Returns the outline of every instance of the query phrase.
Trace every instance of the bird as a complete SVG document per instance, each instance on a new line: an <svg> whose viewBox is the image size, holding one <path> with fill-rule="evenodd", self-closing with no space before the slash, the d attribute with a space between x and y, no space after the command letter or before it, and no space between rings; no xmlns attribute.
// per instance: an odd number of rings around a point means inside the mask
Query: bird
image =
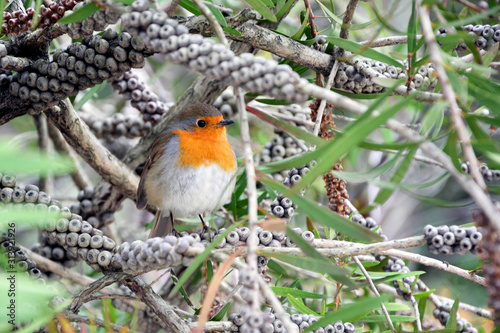
<svg viewBox="0 0 500 333"><path fill-rule="evenodd" d="M162 237L171 233L177 234L174 225L174 217L191 218L199 217L205 231L209 228L203 219L203 215L218 209L230 200L235 186L237 166L235 154L226 136L226 126L233 124L234 120L225 120L217 108L207 104L197 103L185 107L169 121L164 131L160 133L153 143L143 169L140 180L137 193L137 209L144 209L148 204L157 207L153 226L148 238Z"/></svg>

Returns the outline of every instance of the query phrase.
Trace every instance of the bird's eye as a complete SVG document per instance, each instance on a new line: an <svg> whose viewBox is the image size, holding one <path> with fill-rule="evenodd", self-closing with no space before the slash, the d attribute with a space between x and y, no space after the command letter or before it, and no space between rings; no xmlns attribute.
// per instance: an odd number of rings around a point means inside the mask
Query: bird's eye
<svg viewBox="0 0 500 333"><path fill-rule="evenodd" d="M197 123L198 127L204 127L206 126L206 122L203 120L198 120Z"/></svg>

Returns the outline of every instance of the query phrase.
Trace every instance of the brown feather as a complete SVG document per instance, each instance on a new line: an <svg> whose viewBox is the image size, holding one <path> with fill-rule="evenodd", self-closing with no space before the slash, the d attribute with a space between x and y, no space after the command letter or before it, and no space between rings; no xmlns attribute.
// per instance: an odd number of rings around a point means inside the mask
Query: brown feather
<svg viewBox="0 0 500 333"><path fill-rule="evenodd" d="M148 202L144 188L144 184L149 171L151 167L154 163L161 155L165 149L169 141L173 136L173 134L169 132L162 132L155 140L151 148L151 152L144 166L141 176L140 182L138 187L137 196L137 203L136 207L141 210L145 208Z"/></svg>
<svg viewBox="0 0 500 333"><path fill-rule="evenodd" d="M174 224L169 215L162 217L162 212L159 210L156 211L154 223L149 235L148 238L161 237L163 237L173 232L174 226Z"/></svg>

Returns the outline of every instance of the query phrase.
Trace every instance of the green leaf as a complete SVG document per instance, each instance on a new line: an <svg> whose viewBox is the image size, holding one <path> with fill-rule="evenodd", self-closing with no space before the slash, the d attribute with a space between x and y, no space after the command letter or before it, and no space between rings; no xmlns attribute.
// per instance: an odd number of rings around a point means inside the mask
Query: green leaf
<svg viewBox="0 0 500 333"><path fill-rule="evenodd" d="M237 29L227 26L222 28L223 30L224 31L229 34L235 36L242 36L242 35Z"/></svg>
<svg viewBox="0 0 500 333"><path fill-rule="evenodd" d="M387 320L384 315L370 315L363 318L363 321L369 323L382 323L387 322ZM415 321L416 318L412 316L394 315L390 315L391 320L393 323L400 322L408 322Z"/></svg>
<svg viewBox="0 0 500 333"><path fill-rule="evenodd" d="M457 319L457 313L459 302L458 296L455 300L453 305L450 311L450 315L448 321L446 325L446 328L450 328L454 330L456 329Z"/></svg>
<svg viewBox="0 0 500 333"><path fill-rule="evenodd" d="M181 0L179 3L179 5L193 14L197 16L203 15L202 14L201 12L193 2L188 0Z"/></svg>
<svg viewBox="0 0 500 333"><path fill-rule="evenodd" d="M223 15L219 9L209 5L206 6L209 8L209 9L214 15L219 24L223 27L227 27L227 23L226 20ZM213 3L214 3L213 0L207 0L208 2Z"/></svg>
<svg viewBox="0 0 500 333"><path fill-rule="evenodd" d="M319 253L303 239L289 228L287 228L287 235L302 251L310 260L318 260L319 262L323 262L323 266L329 266L329 274L334 280L338 281L347 286L354 287L353 283L348 277L349 273L348 271L333 264L331 261L324 257Z"/></svg>
<svg viewBox="0 0 500 333"><path fill-rule="evenodd" d="M309 132L301 129L293 125L288 122L274 117L267 113L252 107L248 107L247 110L259 118L274 126L274 127L308 143L313 145L320 146L326 144L326 141L320 138L315 136Z"/></svg>
<svg viewBox="0 0 500 333"><path fill-rule="evenodd" d="M12 332L13 326L7 321L12 320L20 329L15 332L35 332L42 326L71 303L70 298L55 308L48 306L41 306L48 303L58 294L56 290L60 292L58 296L69 297L62 284L46 281L47 286L27 276L25 272L9 269L7 274L2 274L0 281L0 292L3 294L0 298L0 306L2 310L2 320L0 320L0 332ZM13 295L9 295L9 290L12 289L11 284L15 284Z"/></svg>
<svg viewBox="0 0 500 333"><path fill-rule="evenodd" d="M269 269L283 276L287 276L289 275L287 271L280 265L275 261L271 259L270 261L269 259L268 265Z"/></svg>
<svg viewBox="0 0 500 333"><path fill-rule="evenodd" d="M407 33L408 39L407 46L409 55L410 54L414 54L416 51L417 40L416 36L417 32L416 6L416 1L412 1L412 11L408 25Z"/></svg>
<svg viewBox="0 0 500 333"><path fill-rule="evenodd" d="M290 295L297 298L323 299L331 296L328 295L324 295L305 291L297 289L295 289L284 287L271 287L276 296L285 296Z"/></svg>
<svg viewBox="0 0 500 333"><path fill-rule="evenodd" d="M89 17L100 9L102 8L94 2L90 2L79 9L57 21L57 23L62 24L68 24L81 21Z"/></svg>
<svg viewBox="0 0 500 333"><path fill-rule="evenodd" d="M306 306L304 304L302 301L295 298L291 295L289 294L288 293L287 298L291 305L301 313L307 314L311 314L316 316L320 315L319 314L310 309Z"/></svg>
<svg viewBox="0 0 500 333"><path fill-rule="evenodd" d="M390 180L391 183L395 184L399 184L402 180L406 174L409 169L412 162L414 156L417 150L417 147L410 149L404 158L399 167L394 174ZM370 206L374 207L379 206L386 202L390 198L394 191L393 189L382 189L377 195L373 202Z"/></svg>
<svg viewBox="0 0 500 333"><path fill-rule="evenodd" d="M469 16L463 19L455 20L451 20L442 24L438 25L443 28L450 27L463 26L471 23L474 24L495 14L500 11L500 6L496 6L491 9L480 13L475 15Z"/></svg>
<svg viewBox="0 0 500 333"><path fill-rule="evenodd" d="M43 154L36 150L28 149L20 149L4 141L0 141L0 170L5 173L18 174L37 174L46 175L50 173L59 174L70 173L74 169L73 162L69 157L63 156L54 156Z"/></svg>
<svg viewBox="0 0 500 333"><path fill-rule="evenodd" d="M348 282L350 286L354 284L351 281L345 277L345 273L343 269L332 264L325 264L325 258L320 259L297 256L290 255L286 254L272 253L264 251L259 251L259 254L268 257L274 258L278 260L286 262L300 268L306 269L306 270L323 274L327 274L333 277L340 277L344 281Z"/></svg>
<svg viewBox="0 0 500 333"><path fill-rule="evenodd" d="M102 84L99 84L89 89L88 90L80 100L74 105L74 109L77 111L88 101L94 96L100 88L101 88Z"/></svg>
<svg viewBox="0 0 500 333"><path fill-rule="evenodd" d="M287 12L291 6L292 6L295 1L293 0L287 0L279 10L278 10L276 15L277 19L281 19Z"/></svg>
<svg viewBox="0 0 500 333"><path fill-rule="evenodd" d="M393 58L389 56L379 52L364 45L359 44L355 42L336 37L327 37L326 40L332 43L337 46L353 53L362 55L369 58L391 65L401 68L405 68L403 64L397 61Z"/></svg>
<svg viewBox="0 0 500 333"><path fill-rule="evenodd" d="M119 3L122 3L126 5L131 6L132 4L135 0L113 0Z"/></svg>
<svg viewBox="0 0 500 333"><path fill-rule="evenodd" d="M375 309L378 309L383 302L389 300L392 296L387 294L379 297L374 297L363 299L357 299L356 302L349 304L345 304L336 311L327 313L325 316L312 325L308 327L305 331L306 332L317 329L320 327L323 327L329 324L332 324L338 321L348 322L352 322L357 320L365 316Z"/></svg>
<svg viewBox="0 0 500 333"><path fill-rule="evenodd" d="M324 225L334 229L354 239L367 241L372 240L379 240L382 238L375 233L360 225L352 222L342 217L336 213L322 206L320 206L315 202L298 194L293 193L289 195L285 194L289 198L298 205L301 210L307 213L311 218ZM283 185L266 176L262 172L256 171L259 178L264 184L277 191L284 193L288 189Z"/></svg>
<svg viewBox="0 0 500 333"><path fill-rule="evenodd" d="M277 22L277 18L274 14L263 1L264 0L245 0L253 9L260 13L263 17L272 22Z"/></svg>
<svg viewBox="0 0 500 333"><path fill-rule="evenodd" d="M305 30L309 23L308 18L309 9L306 9L305 13L303 16L303 21L297 32L290 37L291 39L296 40L300 40Z"/></svg>
<svg viewBox="0 0 500 333"><path fill-rule="evenodd" d="M389 303L384 303L385 306L388 311L410 311L411 309L411 307L406 304L402 303L398 303L388 302Z"/></svg>
<svg viewBox="0 0 500 333"><path fill-rule="evenodd" d="M385 94L390 94L389 89L381 98L371 105L369 109L356 121L349 124L345 129L343 136L335 139L320 147L310 154L316 159L318 164L312 168L310 172L303 177L302 181L295 185L290 192L297 193L310 184L319 176L330 170L333 165L356 145L361 142L371 133L377 129L383 124L411 102L415 95L409 95L395 104L386 109L380 111L376 116L372 116L372 112L377 108L384 98ZM287 192L285 195L289 195Z"/></svg>
<svg viewBox="0 0 500 333"><path fill-rule="evenodd" d="M426 113L422 122L422 127L420 133L422 135L430 138L434 140L440 131L443 123L444 117L444 112L448 105L448 103L444 101L436 101Z"/></svg>
<svg viewBox="0 0 500 333"><path fill-rule="evenodd" d="M326 7L321 1L317 1L316 3L321 7L325 14L335 22L340 25L342 25L342 19L341 19Z"/></svg>
<svg viewBox="0 0 500 333"><path fill-rule="evenodd" d="M227 302L223 307L211 320L212 321L219 321L223 320L225 315L229 309L231 302Z"/></svg>

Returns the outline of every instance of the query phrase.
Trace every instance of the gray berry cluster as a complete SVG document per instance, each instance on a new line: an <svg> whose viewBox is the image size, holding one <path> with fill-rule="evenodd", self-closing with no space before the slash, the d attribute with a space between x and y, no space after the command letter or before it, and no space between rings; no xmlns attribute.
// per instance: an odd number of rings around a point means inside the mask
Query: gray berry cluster
<svg viewBox="0 0 500 333"><path fill-rule="evenodd" d="M35 243L31 248L33 252L60 264L68 268L71 268L75 266L78 259L78 257L65 249L57 243L54 239L50 239L46 234L42 233L39 237L39 243Z"/></svg>
<svg viewBox="0 0 500 333"><path fill-rule="evenodd" d="M408 79L408 75L402 68L385 64L379 61L375 61L367 58L356 59L352 65L345 63L341 63L335 77L335 88L355 93L378 93L382 92L384 88L371 80L372 77L385 77L395 79ZM421 66L410 82L410 89L434 89L437 83L435 72L431 64ZM407 66L407 60L402 63Z"/></svg>
<svg viewBox="0 0 500 333"><path fill-rule="evenodd" d="M258 246L281 247L288 247L295 246L293 242L285 233L265 230L260 227L256 227L259 242ZM249 228L245 227L234 229L229 233L222 242L217 245L218 248L240 246L245 245L249 236L250 232ZM303 231L299 228L291 229L311 245L315 238L313 233L309 231ZM202 235L202 243L206 242L206 236ZM217 232L221 233L226 229L222 229ZM196 237L195 234L189 234L193 237Z"/></svg>
<svg viewBox="0 0 500 333"><path fill-rule="evenodd" d="M288 332L284 326L283 322L272 313L266 312L255 313L248 311L242 311L239 313L234 313L229 316L228 320L234 323L238 328L237 332L254 332L271 333L275 332L280 333ZM352 323L339 321L339 322L321 327L313 331L315 333L353 333L355 329L354 325ZM298 331L302 332L321 318L313 315L301 314L287 314L292 322L292 324L297 326Z"/></svg>
<svg viewBox="0 0 500 333"><path fill-rule="evenodd" d="M15 97L32 102L32 108L29 113L34 114L55 104L69 96L74 96L80 91L114 77L118 77L132 68L143 67L145 46L142 40L127 33L118 34L115 30L107 29L102 36L96 35L83 39L81 43L73 43L65 50L58 50L54 53L52 61L42 59L38 59L30 69L22 71L14 75L13 80L9 87L9 92Z"/></svg>
<svg viewBox="0 0 500 333"><path fill-rule="evenodd" d="M416 293L418 290L418 285L414 284L416 277L414 276L410 276L402 279L402 281L393 281L393 285L399 295L403 297L404 300L410 300L413 293ZM384 272L390 272L409 273L410 269L406 265L404 261L400 259L389 257L383 269ZM376 260L380 261L384 260L387 256L375 255Z"/></svg>
<svg viewBox="0 0 500 333"><path fill-rule="evenodd" d="M289 171L287 175L283 181L283 185L287 186L288 187L292 187L303 179L301 178L310 171L310 169L307 165L303 167L299 168L293 168ZM308 165L310 166L315 163L313 163Z"/></svg>
<svg viewBox="0 0 500 333"><path fill-rule="evenodd" d="M493 44L500 42L500 23L492 26L487 24L485 25L475 25L470 24L460 28L466 32L475 37L474 43L477 48L486 50L490 49ZM436 32L436 37L443 37L450 33L451 33L451 29L441 28ZM457 47L457 51L466 51L468 48L465 42L461 42Z"/></svg>
<svg viewBox="0 0 500 333"><path fill-rule="evenodd" d="M170 235L163 237L150 238L146 242L137 240L131 243L126 242L121 244L116 250L112 260L112 264L114 268L120 268L125 272L134 274L164 267L168 267L181 265L188 266L194 259L199 254L206 248L199 239L199 235L195 234L196 236L191 235L178 237Z"/></svg>
<svg viewBox="0 0 500 333"><path fill-rule="evenodd" d="M146 0L139 0L132 3L133 12L122 15L124 29L134 36L138 36L153 52L165 54L167 61L185 66L190 69L233 86L238 86L248 91L296 102L303 102L307 99L306 95L298 92L296 86L308 82L303 79L287 65L280 65L274 60L257 57L249 53L236 55L224 45L216 43L197 34L190 34L185 26L168 17L164 12L147 9L149 5Z"/></svg>
<svg viewBox="0 0 500 333"><path fill-rule="evenodd" d="M298 146L297 139L282 132L274 135L271 141L265 144L263 149L260 155L260 162L261 164L278 161L288 157L294 156L303 152L303 149ZM283 170L280 172L274 173L273 176L274 179L281 182L287 177L290 170Z"/></svg>
<svg viewBox="0 0 500 333"><path fill-rule="evenodd" d="M361 214L358 214L354 213L350 220L361 225L369 229L373 229L377 227L377 223L373 218L369 217L364 218Z"/></svg>
<svg viewBox="0 0 500 333"><path fill-rule="evenodd" d="M157 95L149 89L143 81L139 79L138 75L134 72L130 71L117 78L113 78L112 83L113 88L125 97L124 98L131 101L131 105L140 111L143 117L144 123L149 123L154 126L164 115L169 108L163 103Z"/></svg>
<svg viewBox="0 0 500 333"><path fill-rule="evenodd" d="M124 136L130 139L145 136L151 129L153 124L149 121L144 121L142 117L138 115L125 115L121 113L116 113L111 116L103 119L95 117L89 114L80 114L80 116L98 138L103 138L107 139L111 138L116 139Z"/></svg>
<svg viewBox="0 0 500 333"><path fill-rule="evenodd" d="M287 117L287 120L292 124L301 129L306 131L310 131L311 129L309 122L311 122L311 113L310 109L306 109L302 108L300 104L289 104L291 105L286 105L278 107L278 113L283 116Z"/></svg>
<svg viewBox="0 0 500 333"><path fill-rule="evenodd" d="M27 257L27 256L21 249L18 243L13 239L6 232L2 232L0 235L0 255L5 256L5 259L14 260L15 262L15 269L10 268L4 270L9 271L15 270L21 272L26 272L26 274L36 279L41 279L40 283L44 283L42 271L38 268L35 262ZM7 260L1 260L2 264L7 262Z"/></svg>
<svg viewBox="0 0 500 333"><path fill-rule="evenodd" d="M71 205L69 208L72 213L79 215L86 221L91 224L95 228L99 228L104 225L114 222L115 218L113 213L109 212L99 215L99 217L96 216L96 210L93 204L94 190L92 187L87 187L79 192L77 196L78 203Z"/></svg>
<svg viewBox="0 0 500 333"><path fill-rule="evenodd" d="M275 216L279 218L284 218L288 220L292 218L297 207L297 205L290 199L280 194L277 194L277 197L272 201L271 206L271 213Z"/></svg>
<svg viewBox="0 0 500 333"><path fill-rule="evenodd" d="M1 203L0 208L13 211L17 209L29 212L35 212L41 228L44 234L40 248L40 254L53 257L54 253L63 260L85 260L97 272L110 268L112 254L115 247L115 242L104 234L101 230L95 228L80 215L72 213L69 208L63 207L59 201L52 200L50 196L33 185L16 186L16 177L0 174L2 181L0 188L0 197ZM57 246L70 253L62 255L59 250L54 250ZM45 248L46 244L50 246Z"/></svg>
<svg viewBox="0 0 500 333"><path fill-rule="evenodd" d="M500 170L490 170L486 164L481 164L479 168L479 170L485 181L490 182L494 180L499 180L500 178ZM470 165L468 161L461 164L462 171L465 173L470 174Z"/></svg>
<svg viewBox="0 0 500 333"><path fill-rule="evenodd" d="M0 89L5 90L3 89L8 89L8 87L12 81L13 75L12 71L0 69Z"/></svg>
<svg viewBox="0 0 500 333"><path fill-rule="evenodd" d="M445 225L437 227L430 225L424 226L424 235L427 241L429 251L434 254L458 254L463 255L470 252L474 254L478 253L480 251L478 245L483 236L480 230L475 227L462 228L455 225L449 226Z"/></svg>
<svg viewBox="0 0 500 333"><path fill-rule="evenodd" d="M69 35L72 39L76 39L88 37L92 35L94 31L104 31L108 25L115 24L119 19L121 14L120 11L125 9L124 5L120 3L107 0L100 1L101 4L107 5L90 16L79 22L71 23L67 25L62 24L57 28L61 29ZM88 0L83 2L79 2L73 9L72 12L82 8L88 4ZM67 11L68 16L72 11Z"/></svg>
<svg viewBox="0 0 500 333"><path fill-rule="evenodd" d="M435 318L439 320L442 325L445 326L449 319L453 304L449 302L446 302L437 307L433 310L433 314ZM459 314L457 312L456 331L458 333L476 333L479 331L471 325L472 324L465 319L460 318Z"/></svg>
<svg viewBox="0 0 500 333"><path fill-rule="evenodd" d="M233 90L230 88L228 88L214 101L213 106L217 108L221 113L225 119L230 119L234 117L237 112L236 99Z"/></svg>

